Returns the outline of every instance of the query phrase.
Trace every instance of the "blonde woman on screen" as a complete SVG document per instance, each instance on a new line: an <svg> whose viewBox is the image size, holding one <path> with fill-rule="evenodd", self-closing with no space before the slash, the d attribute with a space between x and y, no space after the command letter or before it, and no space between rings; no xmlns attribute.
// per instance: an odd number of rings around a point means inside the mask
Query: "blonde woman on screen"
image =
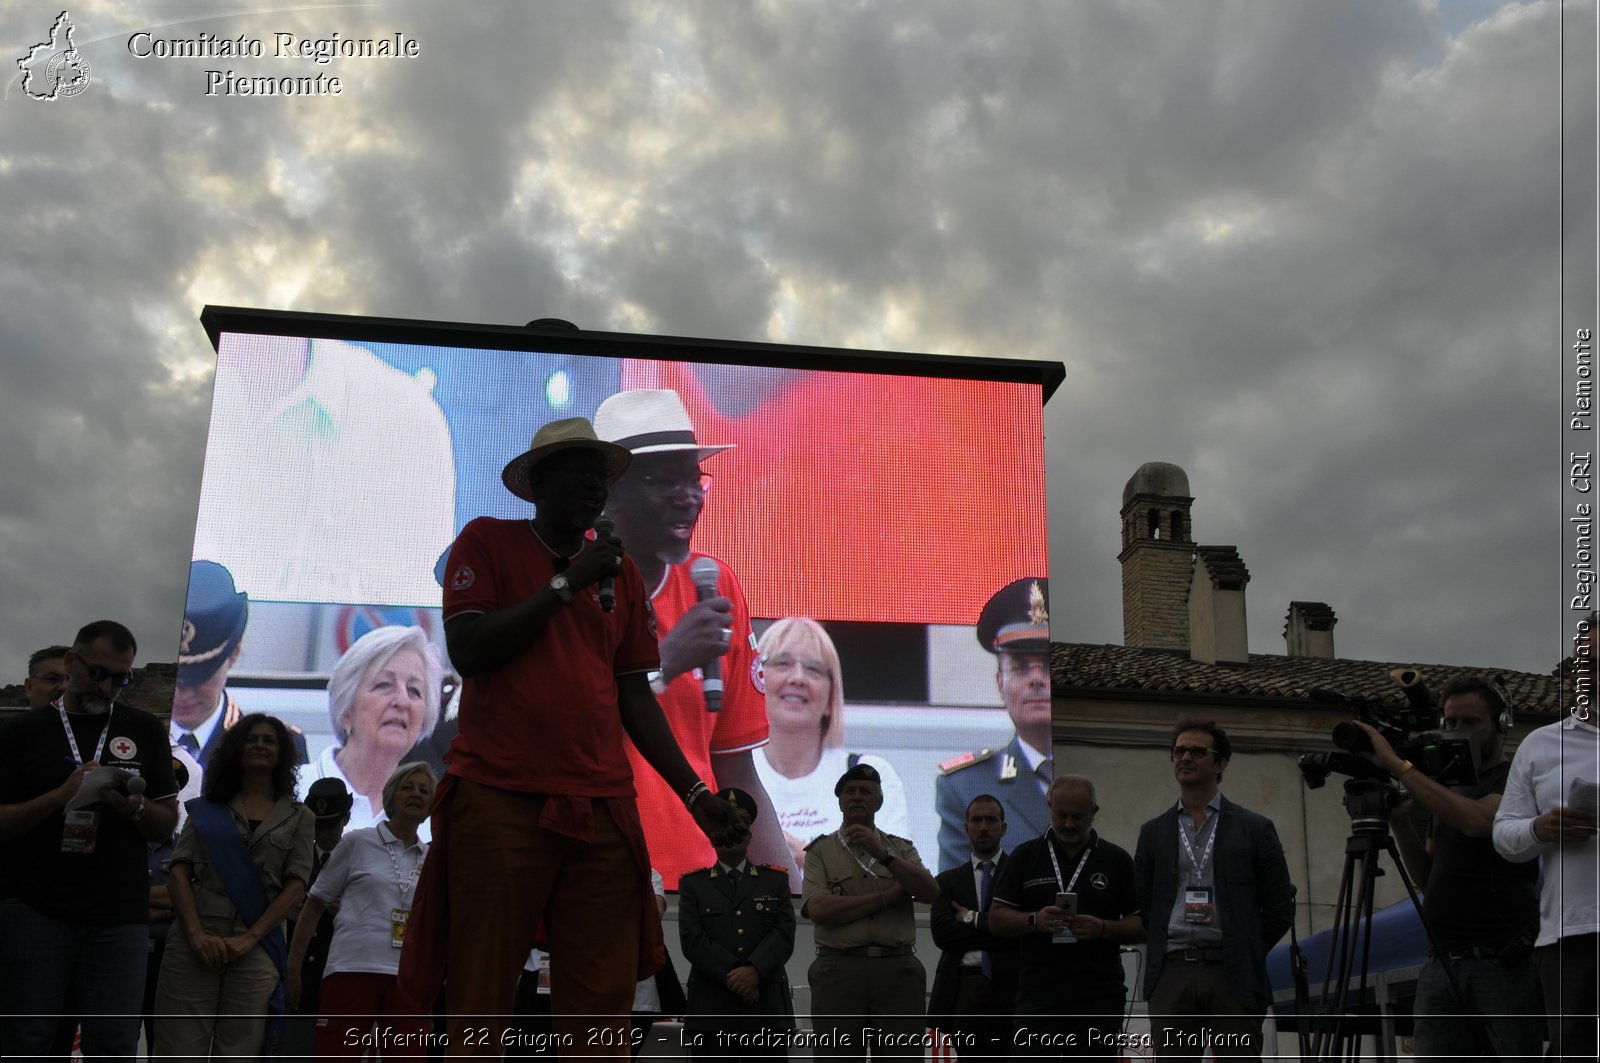
<svg viewBox="0 0 1600 1063"><path fill-rule="evenodd" d="M803 847L818 835L840 828L841 815L833 787L841 774L860 761L872 765L881 775L884 804L876 820L882 831L908 838L909 818L903 785L892 765L881 757L847 750L844 735L842 680L839 656L830 636L817 621L807 618L783 618L768 628L759 641L771 738L754 759L757 772L775 808L797 868L804 865Z"/></svg>

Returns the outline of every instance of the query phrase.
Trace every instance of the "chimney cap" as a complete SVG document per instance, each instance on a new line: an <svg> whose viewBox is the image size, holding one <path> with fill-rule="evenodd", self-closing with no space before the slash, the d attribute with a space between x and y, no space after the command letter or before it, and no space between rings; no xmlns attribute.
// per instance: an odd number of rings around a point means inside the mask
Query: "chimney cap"
<svg viewBox="0 0 1600 1063"><path fill-rule="evenodd" d="M1337 621L1334 610L1324 602L1291 601L1286 619L1286 632L1297 613L1308 630L1332 630Z"/></svg>
<svg viewBox="0 0 1600 1063"><path fill-rule="evenodd" d="M1127 482L1123 492L1122 504L1125 509L1136 496L1143 495L1171 498L1191 499L1190 488L1186 472L1175 464L1164 462L1147 462L1141 466Z"/></svg>

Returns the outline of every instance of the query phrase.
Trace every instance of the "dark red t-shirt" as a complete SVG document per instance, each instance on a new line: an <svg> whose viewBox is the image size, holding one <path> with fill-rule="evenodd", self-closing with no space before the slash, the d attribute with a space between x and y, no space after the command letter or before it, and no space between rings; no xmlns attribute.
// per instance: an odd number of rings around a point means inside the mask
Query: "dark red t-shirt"
<svg viewBox="0 0 1600 1063"><path fill-rule="evenodd" d="M516 791L583 797L630 796L635 791L618 704L616 676L658 669L659 659L650 605L636 564L627 558L616 580L616 609L611 614L601 611L597 586L584 587L514 659L465 680L459 717L460 728L448 754L449 772L483 784ZM548 584L556 573L555 557L535 535L528 521L478 517L465 526L452 548L445 578L443 615L446 622L460 615L495 612L520 603Z"/></svg>

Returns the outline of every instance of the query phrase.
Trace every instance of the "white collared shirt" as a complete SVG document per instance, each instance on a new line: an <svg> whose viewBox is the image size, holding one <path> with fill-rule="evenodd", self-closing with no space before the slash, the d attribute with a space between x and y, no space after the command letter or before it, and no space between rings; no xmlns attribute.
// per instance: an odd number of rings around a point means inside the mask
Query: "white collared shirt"
<svg viewBox="0 0 1600 1063"><path fill-rule="evenodd" d="M194 756L198 759L199 751L203 751L222 720L227 700L226 690L219 695L218 703L213 712L194 729L188 729L174 721L169 724L169 732L172 744L176 746L183 734L193 734L197 744Z"/></svg>
<svg viewBox="0 0 1600 1063"><path fill-rule="evenodd" d="M1018 734L1016 741L1027 768L1027 774L1035 774L1039 765L1052 759L1049 753L1036 749Z"/></svg>

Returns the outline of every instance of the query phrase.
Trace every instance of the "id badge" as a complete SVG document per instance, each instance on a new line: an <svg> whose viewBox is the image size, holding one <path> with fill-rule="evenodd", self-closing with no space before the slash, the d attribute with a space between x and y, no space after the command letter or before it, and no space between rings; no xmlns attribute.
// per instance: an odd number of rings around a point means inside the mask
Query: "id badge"
<svg viewBox="0 0 1600 1063"><path fill-rule="evenodd" d="M1211 887L1191 886L1184 889L1184 923L1194 925L1211 925L1214 921L1214 910Z"/></svg>
<svg viewBox="0 0 1600 1063"><path fill-rule="evenodd" d="M409 916L409 909L397 907L390 910L391 931L391 946L397 949L403 947L407 921Z"/></svg>
<svg viewBox="0 0 1600 1063"><path fill-rule="evenodd" d="M99 813L94 811L80 809L65 812L63 835L60 847L60 852L87 855L93 854L97 836Z"/></svg>

